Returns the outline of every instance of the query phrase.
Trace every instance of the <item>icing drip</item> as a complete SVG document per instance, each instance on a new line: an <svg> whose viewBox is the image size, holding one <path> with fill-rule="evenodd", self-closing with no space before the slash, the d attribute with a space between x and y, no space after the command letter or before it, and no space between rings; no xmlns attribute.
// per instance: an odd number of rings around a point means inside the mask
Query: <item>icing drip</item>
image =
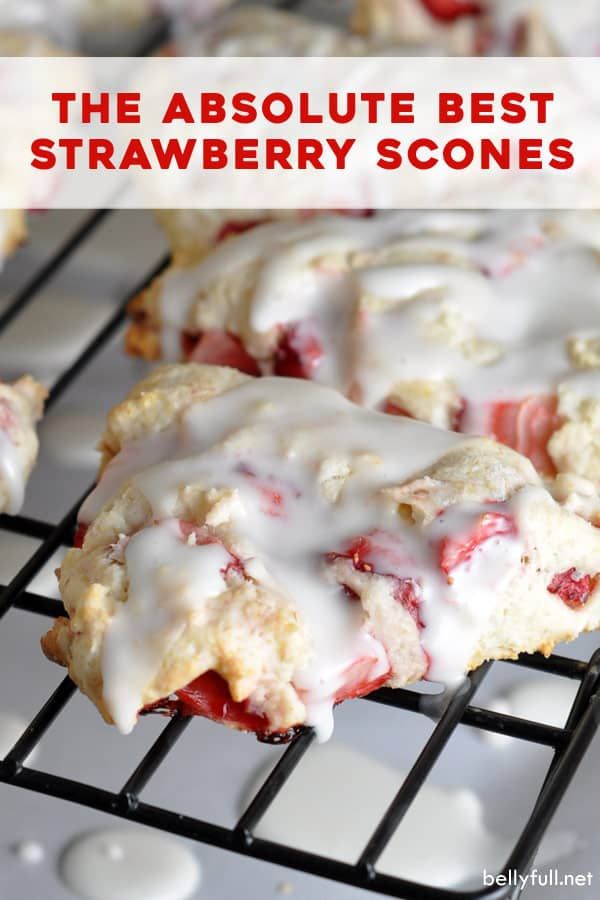
<svg viewBox="0 0 600 900"><path fill-rule="evenodd" d="M129 577L128 599L116 612L108 628L104 648L103 678L105 699L119 729L126 734L134 727L145 689L157 675L162 657L181 632L180 611L196 610L201 616L203 604L223 591L225 587L222 571L230 560L224 548L215 544L199 546L182 540L178 523L168 520L145 529L132 537L126 546L125 555Z"/></svg>

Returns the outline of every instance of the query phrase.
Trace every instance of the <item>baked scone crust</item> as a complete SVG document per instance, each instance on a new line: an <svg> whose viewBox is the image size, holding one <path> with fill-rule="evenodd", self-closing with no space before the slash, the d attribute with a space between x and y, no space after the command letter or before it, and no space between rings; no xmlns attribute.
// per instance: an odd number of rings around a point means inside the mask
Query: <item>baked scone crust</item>
<svg viewBox="0 0 600 900"><path fill-rule="evenodd" d="M547 588L557 573L582 572L595 574L600 556L600 534L588 523L558 506L542 487L529 461L509 449L483 438L464 439L375 414L360 413L381 420L394 431L409 427L441 443L434 462L381 489L381 495L420 542L425 539L442 514L455 515L453 511L510 507L518 519L524 550L520 563L496 594L493 614L483 625L465 666L470 669L491 658L512 658L522 652L549 652L556 643L600 624L600 596L595 579L585 603L575 610ZM290 598L259 575L242 578L227 566L226 586L216 600L208 602L200 618L191 614L160 651L160 665L142 689L140 709L160 702L210 670L225 680L234 703L251 700L268 719L268 732L280 733L306 722L305 696L294 687L294 679L312 657L311 629ZM103 660L108 631L121 604L128 602L128 575L124 551L131 538L160 525L141 484L133 476L110 489L99 511L84 508L83 517L88 526L82 547L68 551L60 572L61 593L69 618L59 618L41 643L46 656L64 666L109 722L115 718L104 693ZM232 369L187 364L159 368L135 388L110 414L102 443L104 476L109 478L111 460L126 459L119 452L165 439L171 426L193 407L266 381L251 379ZM382 677L392 686L408 684L442 669L424 653L423 632L411 604L399 603L395 582L371 565L357 564L356 554L330 553L328 576L359 598L363 627L383 642L391 670ZM186 533L210 537L229 552L245 560L243 543L236 531L237 492L217 478L209 490L191 480L182 480L163 511L169 522L185 522ZM346 458L333 451L314 472L326 509L333 509L362 466L378 466L368 452ZM243 449L253 433L233 425L222 447ZM291 398L301 389L305 398L334 392L295 381L287 383ZM300 432L298 448L305 448Z"/></svg>

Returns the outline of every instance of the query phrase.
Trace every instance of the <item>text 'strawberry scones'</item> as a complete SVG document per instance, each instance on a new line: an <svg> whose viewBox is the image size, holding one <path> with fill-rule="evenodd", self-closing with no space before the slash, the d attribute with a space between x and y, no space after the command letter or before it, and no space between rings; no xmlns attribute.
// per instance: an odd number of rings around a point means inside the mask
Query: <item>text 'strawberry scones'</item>
<svg viewBox="0 0 600 900"><path fill-rule="evenodd" d="M314 725L323 739L331 733L333 704L385 685L400 686L423 677L452 684L484 660L537 650L549 653L555 643L600 625L600 531L553 501L527 459L485 438L467 439L431 426L362 409L329 388L291 378L252 379L234 370L194 365L162 367L145 380L110 415L103 440L104 462L98 487L81 509L79 547L68 552L60 572L61 593L69 618L60 618L42 641L46 655L63 665L109 721L128 733L142 710L204 715L273 740L284 740L300 724Z"/></svg>
<svg viewBox="0 0 600 900"><path fill-rule="evenodd" d="M395 42L422 46L461 55L485 54L542 56L551 55L580 56L600 54L600 13L597 0L579 0L574 5L561 0L356 0L351 19L351 27L359 33L387 44Z"/></svg>
<svg viewBox="0 0 600 900"><path fill-rule="evenodd" d="M360 404L471 434L488 434L528 456L541 474L553 480L556 493L595 520L600 510L600 330L600 270L597 213L385 213L363 221L332 217L297 225L266 225L231 240L195 267L172 268L132 305L133 322L127 339L130 351L151 358L164 357L233 366L249 374L274 374L306 378L332 385Z"/></svg>
<svg viewBox="0 0 600 900"><path fill-rule="evenodd" d="M22 507L27 480L36 460L38 451L38 440L35 427L42 415L44 402L47 392L45 388L29 376L23 376L12 384L0 382L0 512L16 515Z"/></svg>

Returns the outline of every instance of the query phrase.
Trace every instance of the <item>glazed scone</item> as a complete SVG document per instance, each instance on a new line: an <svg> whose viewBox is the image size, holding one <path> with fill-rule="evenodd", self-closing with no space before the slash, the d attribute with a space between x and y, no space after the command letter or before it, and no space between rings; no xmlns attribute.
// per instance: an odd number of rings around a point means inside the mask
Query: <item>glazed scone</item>
<svg viewBox="0 0 600 900"><path fill-rule="evenodd" d="M228 241L195 267L173 267L132 304L133 323L126 338L129 351L153 360L162 357L235 366L250 375L275 374L308 378L333 386L364 406L407 415L469 434L488 434L530 457L539 472L551 481L558 475L576 476L597 493L600 489L600 333L597 327L600 299L599 217L597 213L399 212L356 221L333 216L297 225L266 225Z"/></svg>
<svg viewBox="0 0 600 900"><path fill-rule="evenodd" d="M356 0L350 20L351 27L358 33L387 44L396 42L427 47L430 52L443 52L460 55L486 54L503 56L516 55L539 56L555 55L576 56L596 56L600 51L600 11L596 0L579 0L574 5L561 0Z"/></svg>
<svg viewBox="0 0 600 900"><path fill-rule="evenodd" d="M103 460L98 487L81 509L78 547L69 551L60 570L60 590L69 618L59 618L42 642L45 655L64 666L108 721L129 733L141 712L154 710L204 715L271 740L285 740L301 725L315 726L322 740L331 734L333 705L384 685L401 686L424 677L454 685L486 658L512 658L522 652L550 652L555 643L600 625L600 531L558 505L544 489L529 460L485 438L465 438L421 423L361 409L330 388L294 379L253 379L231 369L190 364L163 367L146 379L110 414L102 444Z"/></svg>
<svg viewBox="0 0 600 900"><path fill-rule="evenodd" d="M366 54L368 48L360 39L332 26L286 11L252 5L231 9L200 28L181 35L170 47L170 52L184 56L351 56ZM310 213L305 210L230 209L217 210L160 209L155 212L167 235L174 259L181 264L197 261L222 238L269 219L289 219L306 218Z"/></svg>
<svg viewBox="0 0 600 900"><path fill-rule="evenodd" d="M39 444L36 432L36 424L42 416L44 402L47 395L46 389L27 374L11 384L0 382L0 512L15 515L20 511L23 503L27 481L37 458Z"/></svg>

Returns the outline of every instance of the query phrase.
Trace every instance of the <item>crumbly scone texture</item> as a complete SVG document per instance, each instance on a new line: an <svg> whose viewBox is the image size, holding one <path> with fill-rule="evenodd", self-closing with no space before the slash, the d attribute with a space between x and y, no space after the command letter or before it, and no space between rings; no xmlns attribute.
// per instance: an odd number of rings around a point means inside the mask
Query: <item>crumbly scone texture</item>
<svg viewBox="0 0 600 900"><path fill-rule="evenodd" d="M600 625L600 590L596 589L583 609L574 611L546 589L554 574L574 567L595 573L600 557L600 535L591 525L558 506L542 487L529 461L509 449L486 439L472 438L443 454L437 462L402 483L385 488L398 507L398 513L419 532L443 509L465 501L498 502L522 496L529 508L522 527L527 552L522 571L501 590L493 620L470 659L470 668L489 658L511 658L522 652L550 652L556 643ZM202 617L191 615L180 636L166 647L159 670L145 693L144 705L167 697L210 669L219 673L226 681L234 701L252 698L266 711L274 731L303 723L306 709L291 680L310 657L310 637L294 606L271 586L231 573L224 592L208 603ZM122 550L128 537L151 524L151 507L137 486L130 480L107 502L88 529L82 548L69 550L60 569L60 589L69 618L59 618L41 642L47 657L68 668L71 677L97 706L106 720L112 721L103 697L102 654L106 631L119 604L128 602L128 576ZM102 443L104 467L125 443L161 432L193 403L210 399L250 380L232 369L187 364L163 367L142 381L110 415ZM349 559L337 558L329 575L358 594L366 626L381 637L392 665L392 687L416 681L428 670L415 620L395 597L388 578L356 570ZM226 488L203 490L192 483L182 483L172 504L172 515L208 532L233 553L240 550L230 516L236 496ZM352 462L332 458L317 474L322 495L334 505L344 480L352 477ZM234 440L245 440L241 432Z"/></svg>
<svg viewBox="0 0 600 900"><path fill-rule="evenodd" d="M13 383L0 382L0 428L4 435L16 450L24 483L29 476L37 458L39 443L36 431L36 424L41 418L47 393L47 389L29 375L25 375ZM2 469L0 465L0 512L6 511L9 505L10 497L9 485L2 475Z"/></svg>

